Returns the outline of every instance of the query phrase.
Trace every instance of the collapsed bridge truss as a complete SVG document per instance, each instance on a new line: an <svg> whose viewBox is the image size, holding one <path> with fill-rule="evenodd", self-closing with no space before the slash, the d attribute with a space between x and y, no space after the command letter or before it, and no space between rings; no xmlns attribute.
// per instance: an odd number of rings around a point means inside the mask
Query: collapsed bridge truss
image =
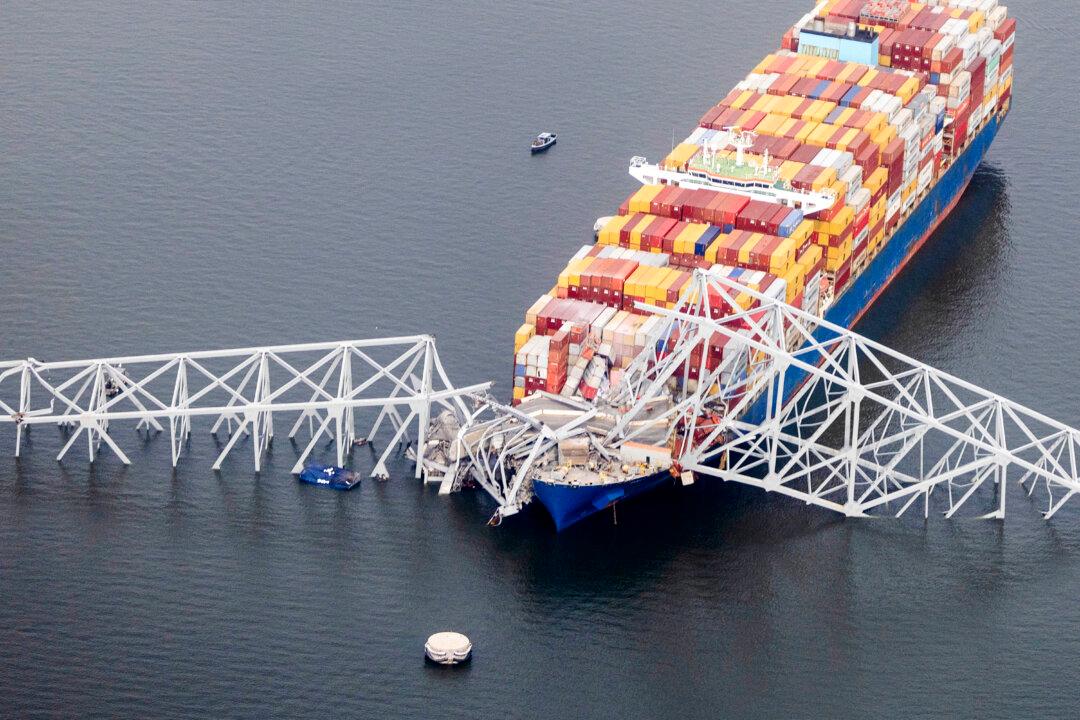
<svg viewBox="0 0 1080 720"><path fill-rule="evenodd" d="M558 404L557 422L543 422L551 407L530 414L489 401L457 430L453 466L443 479L447 489L465 468L500 502L500 514L512 514L530 499L529 481L543 465L559 462L556 447L561 440L583 435L604 456L618 458L619 447L647 432L672 448L673 473L692 473L743 483L850 516L903 515L915 506L927 516L932 508L951 517L967 506L983 517L1004 518L1008 480L1018 480L1029 495L1038 492L1045 501L1045 517L1051 517L1080 490L1080 432L1028 408L722 276L700 270L674 310L640 305L669 319L659 342L636 357L619 384L602 391L595 403L549 395L528 407ZM724 360L708 362L709 346L724 346ZM667 433L660 440L655 437L658 422L666 421ZM751 310L738 310L748 295L756 301Z"/></svg>
<svg viewBox="0 0 1080 720"><path fill-rule="evenodd" d="M212 433L225 427L230 436L212 466L217 470L242 437L250 437L256 472L273 438L275 419L283 416L293 421L287 437L294 439L306 423L310 436L292 470L299 472L320 439L334 444L337 465L343 465L349 449L358 440L357 427L363 413L375 416L361 442L372 441L386 421L395 433L374 466L372 476L386 476L388 456L399 443L411 441L410 428L415 425L416 445L422 455L432 411L468 412L463 396L488 389L490 382L456 390L449 382L430 335L55 362L30 359L0 363L0 424L15 426L15 456L20 455L27 429L48 423L67 427L70 433L56 460L62 460L82 436L92 462L103 443L124 463L130 463L112 431L116 422L133 421L138 429L168 432L174 467L198 417L213 419Z"/></svg>

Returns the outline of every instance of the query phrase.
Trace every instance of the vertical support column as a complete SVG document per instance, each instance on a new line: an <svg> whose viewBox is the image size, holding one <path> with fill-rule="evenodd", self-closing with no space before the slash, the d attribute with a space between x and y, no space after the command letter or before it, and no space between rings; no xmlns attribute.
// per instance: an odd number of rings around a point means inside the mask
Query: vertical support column
<svg viewBox="0 0 1080 720"><path fill-rule="evenodd" d="M171 414L169 418L170 430L170 442L173 468L177 466L181 447L190 432L190 417L185 414L179 417L175 414ZM174 411L186 408L188 401L188 389L186 368L188 363L185 357L179 357L178 362L177 373L175 381L170 409Z"/></svg>
<svg viewBox="0 0 1080 720"><path fill-rule="evenodd" d="M775 390L773 390L774 382L770 379L769 388L769 395L768 416L766 420L769 426L769 451L767 483L779 483L776 474L777 446L778 446L783 414L785 376L789 365L788 361L786 340L783 325L783 317L780 307L775 306L772 313L777 345L777 357L773 359L773 364L776 369Z"/></svg>
<svg viewBox="0 0 1080 720"><path fill-rule="evenodd" d="M21 441L24 429L21 420L25 418L30 409L30 374L28 364L24 363L20 374L19 411L21 417L16 426L16 434L15 457L20 457L21 447Z"/></svg>
<svg viewBox="0 0 1080 720"><path fill-rule="evenodd" d="M1004 520L1006 507L1008 459L1006 453L1006 441L1004 423L1004 414L1000 398L995 400L994 406L995 424L995 438L997 446L997 466L995 473L998 495L998 508L996 512L997 519Z"/></svg>
<svg viewBox="0 0 1080 720"><path fill-rule="evenodd" d="M849 515L853 514L855 503L855 486L857 471L857 465L860 417L862 390L858 383L858 357L856 341L854 337L848 337L847 341L848 359L846 389L848 397L847 409L848 417L846 423L847 434L845 438L845 449L847 457L847 495L845 509L845 514Z"/></svg>
<svg viewBox="0 0 1080 720"><path fill-rule="evenodd" d="M419 403L417 408L418 414L418 435L417 446L415 450L416 463L413 477L418 478L422 477L423 467L424 448L426 441L426 435L430 418L432 383L432 372L433 356L435 352L434 339L428 336L425 341L422 376Z"/></svg>
<svg viewBox="0 0 1080 720"><path fill-rule="evenodd" d="M342 355L336 394L336 403L330 410L334 418L335 434L336 465L340 467L344 465L346 450L346 444L352 442L351 430L346 426L346 417L347 413L343 401L351 391L351 360L347 346L342 346L341 351Z"/></svg>
<svg viewBox="0 0 1080 720"><path fill-rule="evenodd" d="M255 409L249 412L252 424L252 443L256 473L261 472L261 456L267 443L265 439L267 437L265 424L270 418L264 419L262 410ZM269 381L269 369L265 352L260 352L258 362L258 374L256 382L253 404L258 405L266 398Z"/></svg>

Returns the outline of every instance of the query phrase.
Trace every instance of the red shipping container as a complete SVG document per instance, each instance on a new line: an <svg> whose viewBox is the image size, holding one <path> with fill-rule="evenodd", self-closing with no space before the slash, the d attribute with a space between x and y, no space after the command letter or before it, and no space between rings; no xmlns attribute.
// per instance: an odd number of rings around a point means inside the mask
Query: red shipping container
<svg viewBox="0 0 1080 720"><path fill-rule="evenodd" d="M714 106L707 111L701 118L699 122L700 127L712 128L712 124L721 114L725 108L718 106Z"/></svg>
<svg viewBox="0 0 1080 720"><path fill-rule="evenodd" d="M799 81L800 77L796 75L788 74L784 74L775 80L768 89L768 94L781 96L788 95L791 88Z"/></svg>
<svg viewBox="0 0 1080 720"><path fill-rule="evenodd" d="M775 235L779 235L779 226L792 212L791 208L781 204L777 204L773 213L769 217L766 223L766 232Z"/></svg>
<svg viewBox="0 0 1080 720"><path fill-rule="evenodd" d="M969 68L971 75L970 95L969 98L973 106L981 104L983 100L984 96L985 73L986 67L986 59L980 56L973 60Z"/></svg>
<svg viewBox="0 0 1080 720"><path fill-rule="evenodd" d="M647 218L651 218L652 216L639 213L635 213L630 218L623 226L620 230L620 244L624 244L628 246L631 233L636 226Z"/></svg>
<svg viewBox="0 0 1080 720"><path fill-rule="evenodd" d="M818 147L809 145L799 144L799 148L793 153L789 159L806 164L809 164L817 155L821 151Z"/></svg>
<svg viewBox="0 0 1080 720"><path fill-rule="evenodd" d="M788 94L795 96L807 98L816 88L821 82L814 78L808 78L804 77L795 83ZM800 106L800 110L804 106Z"/></svg>
<svg viewBox="0 0 1080 720"><path fill-rule="evenodd" d="M941 67L940 72L945 73L953 73L958 71L963 59L963 51L958 47L954 47L947 53L941 62Z"/></svg>
<svg viewBox="0 0 1080 720"><path fill-rule="evenodd" d="M730 266L736 266L738 262L739 249L750 239L752 233L742 230L736 230L730 234L719 238L719 242L716 260L717 263Z"/></svg>
<svg viewBox="0 0 1080 720"><path fill-rule="evenodd" d="M772 151L775 156L783 160L791 160L803 145L794 139L778 138L778 142L774 146Z"/></svg>
<svg viewBox="0 0 1080 720"><path fill-rule="evenodd" d="M749 257L749 262L743 265L759 270L768 271L770 268L770 262L772 254L784 239L771 234L769 235L763 235L761 240L750 250Z"/></svg>
<svg viewBox="0 0 1080 720"><path fill-rule="evenodd" d="M757 200L750 200L742 210L740 211L736 220L735 227L739 229L754 231L761 231L764 226L764 222L761 216L772 212L773 204Z"/></svg>
<svg viewBox="0 0 1080 720"><path fill-rule="evenodd" d="M677 187L668 185L662 188L653 198L650 203L650 213L659 216L670 217L670 214L666 211L666 206L673 193L677 192Z"/></svg>
<svg viewBox="0 0 1080 720"><path fill-rule="evenodd" d="M855 154L855 163L861 166L863 170L863 178L867 177L881 166L881 152L876 144L872 142Z"/></svg>
<svg viewBox="0 0 1080 720"><path fill-rule="evenodd" d="M686 228L687 223L683 221L675 221L669 229L664 235L662 242L662 251L669 254L673 252L674 239Z"/></svg>
<svg viewBox="0 0 1080 720"><path fill-rule="evenodd" d="M1016 23L1016 18L1010 17L1003 22L994 33L994 38L1004 43L1011 36L1015 33Z"/></svg>

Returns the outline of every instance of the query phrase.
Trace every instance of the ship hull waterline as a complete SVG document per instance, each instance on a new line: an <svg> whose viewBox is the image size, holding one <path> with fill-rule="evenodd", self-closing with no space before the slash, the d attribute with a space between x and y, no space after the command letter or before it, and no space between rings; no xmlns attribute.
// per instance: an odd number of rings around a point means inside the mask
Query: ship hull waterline
<svg viewBox="0 0 1080 720"><path fill-rule="evenodd" d="M997 134L1006 113L996 111L954 162L928 191L880 251L867 266L835 300L825 313L825 319L833 324L849 328L853 327L938 227L960 199ZM552 517L558 532L620 501L638 496L673 481L670 471L664 471L622 482L600 485L572 485L535 480L533 486L536 497ZM785 397L793 395L807 378L807 372L790 368L784 376ZM747 423L761 422L765 415L767 399L763 396L742 417ZM828 330L821 329L814 336L820 341L831 336Z"/></svg>

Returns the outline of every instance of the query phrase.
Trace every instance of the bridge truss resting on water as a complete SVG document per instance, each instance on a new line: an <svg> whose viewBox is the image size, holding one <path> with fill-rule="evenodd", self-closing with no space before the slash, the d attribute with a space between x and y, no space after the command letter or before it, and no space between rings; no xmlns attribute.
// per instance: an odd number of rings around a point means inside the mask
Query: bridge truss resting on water
<svg viewBox="0 0 1080 720"><path fill-rule="evenodd" d="M743 483L850 516L903 515L915 506L927 516L933 507L950 518L966 506L979 506L981 517L1004 518L1008 479L1018 480L1029 496L1038 492L1045 501L1045 517L1051 517L1080 490L1080 431L792 306L705 271L698 271L676 310L642 306L668 318L664 341L638 355L620 383L602 393L596 404L549 396L547 408L530 415L523 405L513 409L491 402L468 417L444 452L455 462L442 479L446 490L470 473L500 502L500 515L511 515L530 499L529 483L546 463L558 462L555 452L560 441L583 436L605 457L618 457L620 446L644 432L655 433L657 420L668 420L666 441L673 449L673 471L690 480L690 473ZM709 370L702 350L718 338L748 353ZM745 293L760 302L754 309L713 320L711 303L738 308L736 297ZM748 373L735 366L749 356ZM539 422L538 417L559 418L554 422ZM695 364L699 380L690 377Z"/></svg>
<svg viewBox="0 0 1080 720"><path fill-rule="evenodd" d="M363 414L374 417L362 442L372 441L385 422L395 433L374 465L372 475L386 477L389 454L403 441L415 463L415 476L440 483L440 493L453 492L471 481L494 497L498 517L514 514L532 499L532 479L556 462L562 441L586 438L601 460L617 462L622 445L636 440L672 448L673 472L740 482L850 516L902 515L919 505L926 516L932 507L951 517L966 506L982 504L984 517L1003 518L1010 478L1043 497L1048 518L1080 491L1080 432L1032 410L723 277L699 270L677 309L649 308L667 319L664 341L638 355L616 386L606 388L595 403L567 397L539 397L534 409L507 407L488 396L490 382L457 389L449 381L430 335L59 362L30 359L0 363L0 423L14 427L16 457L22 450L27 430L38 425L61 425L69 434L56 459L62 460L82 436L92 462L103 443L128 464L113 429L118 422L133 421L137 430L168 432L174 467L198 417L211 418L213 434L225 428L228 435L213 466L216 470L244 436L250 437L256 472L273 438L275 418L291 419L290 440L306 426L309 436L292 469L298 473L320 440L334 445L337 465L344 464ZM737 308L740 294L757 299L755 309L712 319L714 303ZM711 369L703 349L720 338L735 351Z"/></svg>
<svg viewBox="0 0 1080 720"><path fill-rule="evenodd" d="M306 424L310 440L300 451L292 472L298 473L320 440L334 444L337 464L343 466L350 447L358 441L357 426L363 414L375 416L362 442L372 442L385 422L395 431L375 465L371 475L387 477L386 462L399 442L411 443L410 428L415 425L419 477L426 434L433 411L470 412L464 400L467 394L486 391L490 383L455 389L448 380L431 335L416 336L55 362L30 359L0 363L0 423L14 426L16 457L22 452L25 433L34 426L52 424L66 428L69 434L56 459L61 461L81 437L85 438L91 463L104 443L126 465L130 461L117 440L115 425L124 421L135 422L135 429L169 433L173 467L177 464L196 418L212 418L212 434L225 428L229 436L212 466L217 471L242 437L250 437L256 472L274 437L275 419L285 417L293 420L287 437L293 440Z"/></svg>

